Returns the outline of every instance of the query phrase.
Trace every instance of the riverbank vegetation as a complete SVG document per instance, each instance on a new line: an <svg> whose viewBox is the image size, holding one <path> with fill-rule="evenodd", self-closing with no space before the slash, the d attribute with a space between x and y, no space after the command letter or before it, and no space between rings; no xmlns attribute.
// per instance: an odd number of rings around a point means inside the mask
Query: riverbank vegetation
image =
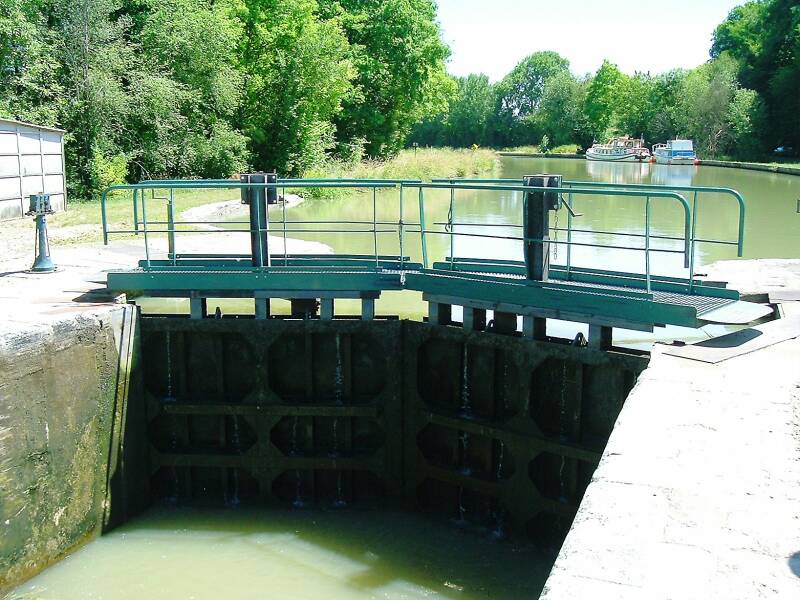
<svg viewBox="0 0 800 600"><path fill-rule="evenodd" d="M477 74L453 79L456 91L449 99L447 110L418 124L410 139L418 144L508 147L535 144L543 153L555 146L574 144L585 149L594 141L604 141L616 135L642 136L651 144L678 137L693 138L701 158L764 159L772 149L780 145L800 148L800 6L793 0L755 0L734 9L715 32L709 61L694 70L676 70L656 75L648 73L625 74L607 60L594 74L576 75L570 71L568 61L554 52L538 52L522 60L503 80L492 84L486 76Z"/></svg>
<svg viewBox="0 0 800 600"><path fill-rule="evenodd" d="M701 157L758 160L778 145L800 148L800 9L793 0L755 0L733 10L715 32L710 61L694 70L627 75L607 61L594 74L573 75L566 59L553 52L538 52L526 58L498 83L478 74L455 78L445 72L449 50L437 25L435 0L36 0L0 0L0 116L65 129L68 192L72 201L93 198L109 183L166 177L226 177L245 170L276 170L282 175L334 175L418 178L485 172L489 152L455 153L428 151L412 163L400 150L411 145L463 148L530 148L543 152L571 151L617 134L643 135L649 144L680 136L694 138Z"/></svg>
<svg viewBox="0 0 800 600"><path fill-rule="evenodd" d="M488 177L495 173L499 166L498 156L493 150L478 148L454 149L450 148L420 148L418 149L406 149L389 159L376 159L347 163L343 161L331 160L308 172L309 177L396 179L412 179L427 180L437 177Z"/></svg>
<svg viewBox="0 0 800 600"><path fill-rule="evenodd" d="M363 2L359 0L0 0L0 116L65 128L68 192L72 199L96 197L98 190L115 181L165 177L223 177L245 169L277 170L284 175L300 175L330 160L352 161L390 157L402 148L413 123L442 111L453 86L444 69L449 50L441 40L433 0Z"/></svg>

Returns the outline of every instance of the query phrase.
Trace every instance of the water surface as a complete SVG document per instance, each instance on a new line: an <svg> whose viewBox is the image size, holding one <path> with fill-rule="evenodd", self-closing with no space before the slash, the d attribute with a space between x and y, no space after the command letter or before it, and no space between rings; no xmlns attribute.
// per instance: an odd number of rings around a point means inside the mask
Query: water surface
<svg viewBox="0 0 800 600"><path fill-rule="evenodd" d="M11 593L10 599L85 600L267 600L468 599L512 600L538 597L553 559L527 543L495 538L491 532L468 531L427 516L397 511L347 510L219 510L156 509L89 544Z"/></svg>

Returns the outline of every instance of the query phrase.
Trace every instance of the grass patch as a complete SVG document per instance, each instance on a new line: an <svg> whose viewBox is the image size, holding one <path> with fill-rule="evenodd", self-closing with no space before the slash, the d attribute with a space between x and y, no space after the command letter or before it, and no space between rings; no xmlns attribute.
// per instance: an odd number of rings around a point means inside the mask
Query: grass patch
<svg viewBox="0 0 800 600"><path fill-rule="evenodd" d="M715 160L737 164L755 164L773 167L800 168L800 163L797 158L777 159L773 156L766 156L761 158L751 159L739 159L726 155L721 155L713 158L710 157L706 160Z"/></svg>
<svg viewBox="0 0 800 600"><path fill-rule="evenodd" d="M47 217L51 231L57 231L60 243L64 244L96 242L102 240L101 215L101 204L99 200L89 201L68 200L68 210ZM177 220L185 210L198 206L240 198L238 189L211 189L193 190L179 189L174 191L174 213ZM109 194L106 202L107 218L111 230L132 230L134 226L132 191L117 191ZM167 221L167 200L168 190L155 189L151 198L152 191L147 189L147 221ZM29 218L4 223L5 227L27 229ZM114 239L133 237L133 234L115 234ZM140 202L139 207L139 221L143 219ZM160 237L158 233L153 236Z"/></svg>
<svg viewBox="0 0 800 600"><path fill-rule="evenodd" d="M366 160L356 164L350 164L333 160L318 168L311 170L304 175L311 178L405 179L428 181L433 178L468 177L489 177L497 172L499 165L498 155L493 150L483 149L420 148L416 150L406 148L393 158L385 160ZM306 190L306 194L315 197L327 197L336 196L341 190L329 189Z"/></svg>
<svg viewBox="0 0 800 600"><path fill-rule="evenodd" d="M196 206L240 198L238 189L198 189L194 190L176 189L174 193L175 214L177 218L183 211ZM47 220L58 226L71 226L101 223L101 203L97 201L70 201L66 212L54 215ZM106 204L108 222L117 225L133 225L132 191L116 191L109 195ZM147 198L147 220L165 220L167 215L167 190L146 190ZM143 216L139 214L140 221Z"/></svg>
<svg viewBox="0 0 800 600"><path fill-rule="evenodd" d="M429 180L433 178L466 177L476 177L494 174L498 167L498 156L493 150L479 149L423 148L415 151L407 148L390 160L382 161L365 161L357 165L350 176L359 178L408 179Z"/></svg>
<svg viewBox="0 0 800 600"><path fill-rule="evenodd" d="M508 152L532 154L541 154L542 152L539 146L535 145L525 145L501 149L504 152ZM544 154L573 154L577 153L579 148L577 144L567 144L554 147L547 150Z"/></svg>
<svg viewBox="0 0 800 600"><path fill-rule="evenodd" d="M773 162L765 163L771 166L781 167L796 168L800 168L800 162L794 161L795 162L789 161L781 161L779 162Z"/></svg>

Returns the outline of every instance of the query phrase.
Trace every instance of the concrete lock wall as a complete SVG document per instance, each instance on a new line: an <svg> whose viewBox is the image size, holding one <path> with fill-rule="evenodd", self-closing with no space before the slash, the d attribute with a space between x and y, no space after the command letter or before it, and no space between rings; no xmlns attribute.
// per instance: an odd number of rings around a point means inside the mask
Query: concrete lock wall
<svg viewBox="0 0 800 600"><path fill-rule="evenodd" d="M28 209L30 195L44 193L50 194L52 207L56 212L66 209L66 188L63 143L64 131L10 120L0 119L0 220L22 217Z"/></svg>
<svg viewBox="0 0 800 600"><path fill-rule="evenodd" d="M130 455L142 455L143 449L137 445L144 432L135 433L136 414L127 412L127 399L136 395L134 354L136 323L134 306L119 306L65 317L35 328L13 329L7 325L0 334L0 594L30 577L70 551L137 510L135 490L147 484L146 473L138 472L139 480L133 475L137 461L127 460ZM125 427L133 432L123 437Z"/></svg>
<svg viewBox="0 0 800 600"><path fill-rule="evenodd" d="M356 505L397 502L486 526L525 532L548 545L559 546L571 522L622 405L648 359L642 357L413 322L387 321L281 321L146 318L142 320L144 386L148 409L153 499L175 504Z"/></svg>

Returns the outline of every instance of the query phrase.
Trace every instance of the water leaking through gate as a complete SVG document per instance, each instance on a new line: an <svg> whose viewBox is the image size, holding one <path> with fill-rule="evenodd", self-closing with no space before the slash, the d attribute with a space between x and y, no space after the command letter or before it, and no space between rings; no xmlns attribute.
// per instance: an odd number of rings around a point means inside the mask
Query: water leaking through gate
<svg viewBox="0 0 800 600"><path fill-rule="evenodd" d="M646 357L578 347L555 341L541 341L403 321L332 321L212 319L200 320L146 317L142 318L144 374L151 444L152 497L173 504L236 506L403 506L424 508L463 523L497 532L525 532L543 539L568 526L621 405L647 361Z"/></svg>

